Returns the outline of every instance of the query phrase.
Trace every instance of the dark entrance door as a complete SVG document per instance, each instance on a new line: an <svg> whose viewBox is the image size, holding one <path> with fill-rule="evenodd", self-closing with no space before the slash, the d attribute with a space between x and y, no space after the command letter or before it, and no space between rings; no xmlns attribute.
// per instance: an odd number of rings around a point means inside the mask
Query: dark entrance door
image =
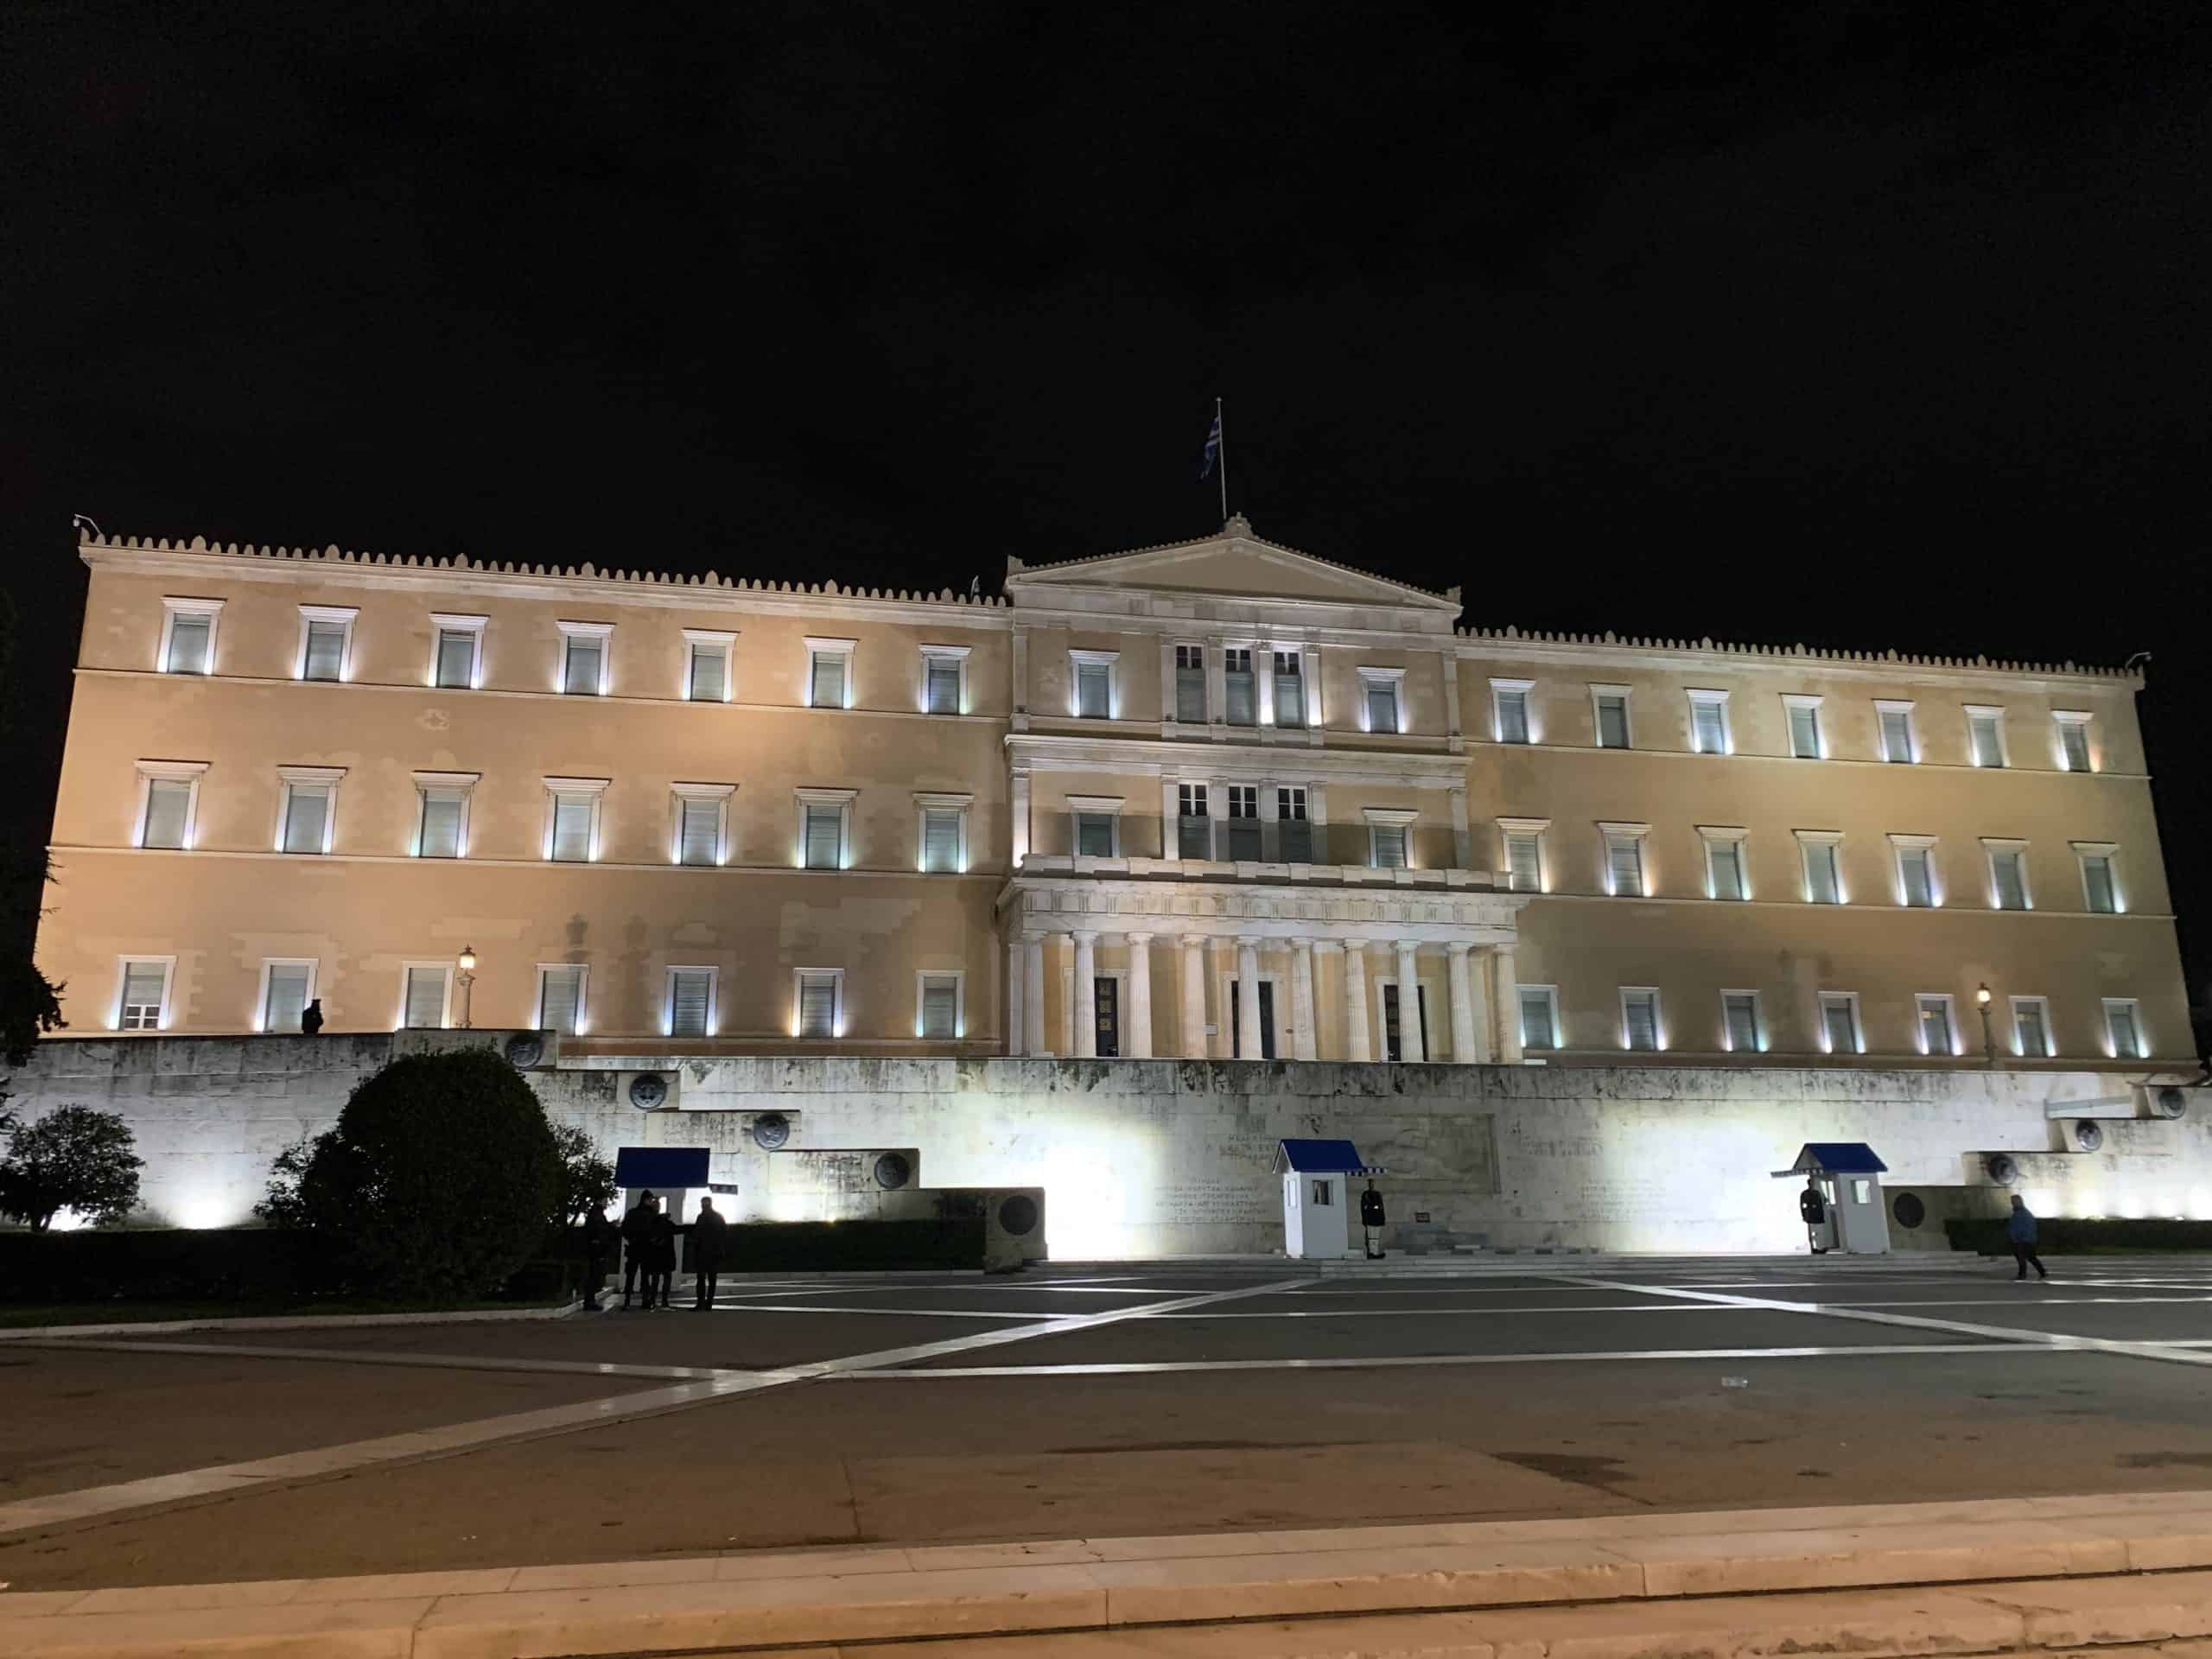
<svg viewBox="0 0 2212 1659"><path fill-rule="evenodd" d="M1398 1063L1403 1059L1399 993L1401 988L1394 982L1382 986L1382 1002L1386 1055L1389 1062ZM1430 1056L1426 1014L1425 988L1417 987L1416 1004L1424 1056Z"/></svg>
<svg viewBox="0 0 2212 1659"><path fill-rule="evenodd" d="M1098 1058L1119 1058L1118 980L1103 976L1095 979L1096 1052Z"/></svg>
<svg viewBox="0 0 2212 1659"><path fill-rule="evenodd" d="M1259 1035L1262 1058L1271 1060L1277 1058L1275 1027L1273 1009L1273 982L1262 980L1257 986L1260 1016ZM1241 1030L1242 1002L1238 982L1233 980L1230 983L1230 996L1231 1033L1230 1053L1233 1058L1241 1052Z"/></svg>

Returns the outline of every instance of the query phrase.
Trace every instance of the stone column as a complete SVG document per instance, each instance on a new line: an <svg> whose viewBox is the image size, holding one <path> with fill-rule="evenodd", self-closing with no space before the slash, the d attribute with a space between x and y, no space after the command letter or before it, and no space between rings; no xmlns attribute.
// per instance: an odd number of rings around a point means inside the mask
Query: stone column
<svg viewBox="0 0 2212 1659"><path fill-rule="evenodd" d="M1181 941L1179 983L1180 1013L1179 1036L1181 1052L1185 1058L1201 1059L1207 1058L1205 1007L1205 938L1201 935L1185 935Z"/></svg>
<svg viewBox="0 0 2212 1659"><path fill-rule="evenodd" d="M1074 1052L1077 1058L1096 1058L1096 1033L1095 976L1095 950L1097 936L1095 932L1080 931L1074 933Z"/></svg>
<svg viewBox="0 0 2212 1659"><path fill-rule="evenodd" d="M1520 1064L1524 1060L1516 966L1512 946L1497 946L1491 955L1497 1036L1497 1059L1500 1064Z"/></svg>
<svg viewBox="0 0 2212 1659"><path fill-rule="evenodd" d="M1040 935L1024 938L1022 944L1026 1039L1023 1046L1027 1054L1035 1056L1046 1053L1045 1021L1046 985L1044 959L1044 941Z"/></svg>
<svg viewBox="0 0 2212 1659"><path fill-rule="evenodd" d="M1485 1058L1478 1050L1469 946L1454 944L1446 946L1451 1024L1453 1062L1463 1065L1474 1064Z"/></svg>
<svg viewBox="0 0 2212 1659"><path fill-rule="evenodd" d="M1368 1001L1365 940L1351 939L1345 941L1346 1061L1363 1064L1372 1059Z"/></svg>
<svg viewBox="0 0 2212 1659"><path fill-rule="evenodd" d="M1017 936L1007 940L1005 1014L1006 1052L1010 1057L1019 1057L1024 1053L1026 1034L1025 1018L1025 984L1022 940Z"/></svg>
<svg viewBox="0 0 2212 1659"><path fill-rule="evenodd" d="M1255 1060L1262 1058L1260 1022L1258 939L1242 937L1237 943L1237 976L1238 1024L1236 1058Z"/></svg>
<svg viewBox="0 0 2212 1659"><path fill-rule="evenodd" d="M1294 1058L1309 1062L1318 1058L1315 1013L1313 941L1300 938L1293 944L1293 988L1292 1016L1294 1026Z"/></svg>
<svg viewBox="0 0 2212 1659"><path fill-rule="evenodd" d="M1135 932L1128 934L1129 967L1123 1048L1126 1057L1139 1059L1152 1058L1154 1051L1151 996L1151 934Z"/></svg>
<svg viewBox="0 0 2212 1659"><path fill-rule="evenodd" d="M1395 946L1398 992L1398 1008L1402 1060L1406 1063L1421 1063L1427 1058L1421 1020L1415 942L1402 940Z"/></svg>
<svg viewBox="0 0 2212 1659"><path fill-rule="evenodd" d="M1012 866L1018 871L1030 851L1031 830L1030 815L1031 778L1027 771L1016 771L1011 780L1010 820Z"/></svg>
<svg viewBox="0 0 2212 1659"><path fill-rule="evenodd" d="M1495 1060L1494 1027L1491 1013L1491 995L1487 965L1490 953L1485 950L1471 948L1467 956L1470 981L1469 1000L1473 1040L1467 1063L1489 1065Z"/></svg>

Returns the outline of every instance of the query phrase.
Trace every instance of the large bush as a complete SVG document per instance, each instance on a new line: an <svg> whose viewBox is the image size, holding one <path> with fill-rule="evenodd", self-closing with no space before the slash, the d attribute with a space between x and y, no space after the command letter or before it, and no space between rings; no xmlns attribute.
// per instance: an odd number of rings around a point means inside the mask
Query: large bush
<svg viewBox="0 0 2212 1659"><path fill-rule="evenodd" d="M471 1299L489 1294L524 1264L559 1214L563 1183L561 1160L542 1107L530 1086L503 1058L486 1050L397 1058L356 1086L332 1132L317 1139L299 1187L298 1214L340 1277L361 1294L436 1300Z"/></svg>
<svg viewBox="0 0 2212 1659"><path fill-rule="evenodd" d="M133 1134L121 1115L79 1105L60 1106L27 1126L14 1128L4 1164L0 1162L0 1206L38 1231L46 1230L58 1212L66 1209L92 1223L120 1223L138 1203L141 1160L135 1154Z"/></svg>

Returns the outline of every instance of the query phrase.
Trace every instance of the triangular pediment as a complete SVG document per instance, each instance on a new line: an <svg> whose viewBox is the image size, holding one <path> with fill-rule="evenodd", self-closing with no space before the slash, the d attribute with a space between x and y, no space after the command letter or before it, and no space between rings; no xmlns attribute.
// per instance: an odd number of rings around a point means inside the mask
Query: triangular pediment
<svg viewBox="0 0 2212 1659"><path fill-rule="evenodd" d="M1052 588L1134 589L1245 600L1281 599L1359 606L1380 605L1456 613L1461 607L1456 588L1440 594L1331 562L1259 537L1240 515L1215 536L1182 543L1033 567L1011 558L1006 586L1019 604L1024 589L1041 599Z"/></svg>

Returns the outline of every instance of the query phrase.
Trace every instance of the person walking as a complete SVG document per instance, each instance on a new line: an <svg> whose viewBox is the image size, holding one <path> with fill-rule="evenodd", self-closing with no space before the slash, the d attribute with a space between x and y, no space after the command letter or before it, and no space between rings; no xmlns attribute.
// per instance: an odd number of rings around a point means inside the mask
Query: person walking
<svg viewBox="0 0 2212 1659"><path fill-rule="evenodd" d="M2028 1268L2032 1264L2040 1281L2048 1281L2049 1275L2035 1249L2037 1240L2037 1219L2029 1209L2019 1194L2012 1196L2008 1232L2018 1269L2016 1280L2024 1281Z"/></svg>
<svg viewBox="0 0 2212 1659"><path fill-rule="evenodd" d="M582 1224L582 1242L586 1264L583 1306L586 1311L601 1311L601 1294L607 1256L620 1249L620 1236L602 1211L594 1210L588 1213Z"/></svg>
<svg viewBox="0 0 2212 1659"><path fill-rule="evenodd" d="M651 1189L641 1192L638 1203L626 1213L620 1230L623 1249L623 1309L629 1309L646 1257L647 1236L657 1201Z"/></svg>
<svg viewBox="0 0 2212 1659"><path fill-rule="evenodd" d="M1370 1178L1360 1200L1360 1212L1364 1236L1366 1256L1370 1259L1380 1259L1385 1254L1380 1247L1381 1233L1386 1221L1384 1201Z"/></svg>
<svg viewBox="0 0 2212 1659"><path fill-rule="evenodd" d="M1808 1230L1809 1249L1813 1254L1825 1253L1828 1246L1823 1242L1827 1215L1826 1200L1815 1177L1808 1176L1807 1185L1799 1199L1801 1217Z"/></svg>
<svg viewBox="0 0 2212 1659"><path fill-rule="evenodd" d="M700 1211L688 1230L686 1253L695 1277L695 1311L709 1311L715 1299L718 1271L723 1257L726 1237L726 1220L715 1208L710 1196L701 1199Z"/></svg>
<svg viewBox="0 0 2212 1659"><path fill-rule="evenodd" d="M646 1307L671 1307L670 1288L675 1269L677 1228L671 1216L657 1208L649 1219L646 1240Z"/></svg>

